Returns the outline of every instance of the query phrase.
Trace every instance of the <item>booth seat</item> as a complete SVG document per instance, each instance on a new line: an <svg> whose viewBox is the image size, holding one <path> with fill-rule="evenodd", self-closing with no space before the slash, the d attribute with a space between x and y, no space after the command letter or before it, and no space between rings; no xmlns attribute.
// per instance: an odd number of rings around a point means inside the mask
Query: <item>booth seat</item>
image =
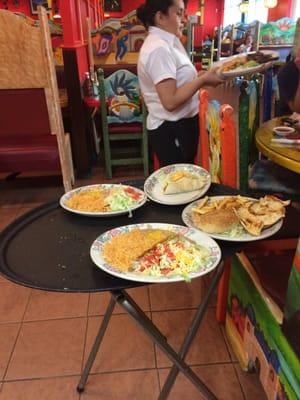
<svg viewBox="0 0 300 400"><path fill-rule="evenodd" d="M6 89L0 91L0 171L11 173L15 172L60 170L60 164L57 140L55 135L51 134L46 101L43 89Z"/></svg>

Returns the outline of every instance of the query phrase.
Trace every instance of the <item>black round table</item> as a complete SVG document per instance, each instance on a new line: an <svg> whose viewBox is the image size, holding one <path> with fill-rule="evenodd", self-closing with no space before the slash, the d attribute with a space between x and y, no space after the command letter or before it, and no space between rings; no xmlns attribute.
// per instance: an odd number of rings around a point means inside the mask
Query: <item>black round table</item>
<svg viewBox="0 0 300 400"><path fill-rule="evenodd" d="M115 217L99 218L87 217L66 211L60 207L58 200L44 205L26 214L7 227L0 235L0 273L16 283L38 289L53 291L72 292L83 292L110 291L111 299L106 311L92 349L77 388L79 392L83 391L91 368L104 335L116 303L122 306L126 311L151 338L174 364L158 399L166 399L176 378L179 370L195 385L205 398L215 400L215 396L184 361L186 355L203 319L211 297L223 273L223 261L216 268L208 289L196 312L183 343L178 353L170 346L164 336L128 294L125 289L145 284L113 277L100 269L93 264L89 255L91 245L96 238L104 232L116 227L131 224L150 222L170 223L183 225L181 218L182 209L186 206L166 206L149 201L142 207L134 211L131 218L127 215ZM242 249L243 243L219 241L223 260L231 256ZM241 193L231 188L216 184L212 184L207 195L225 195ZM293 224L289 223L289 219L295 220L293 216L285 220L283 227L275 236L278 238L293 237L291 232ZM138 187L143 187L143 181L125 182Z"/></svg>
<svg viewBox="0 0 300 400"><path fill-rule="evenodd" d="M184 225L180 215L185 206L166 206L149 201L142 207L134 211L131 218L126 215L115 217L87 217L66 211L60 207L58 200L37 208L26 214L7 227L0 236L0 273L16 283L38 289L53 291L76 292L85 292L104 291L134 287L142 284L135 282L116 278L104 272L94 265L89 254L91 245L96 238L104 232L116 227L130 224L150 222L170 223ZM241 248L240 244L220 241L223 258L230 256ZM233 194L238 192L236 190L220 185L212 184L208 195ZM136 187L140 182L134 182Z"/></svg>

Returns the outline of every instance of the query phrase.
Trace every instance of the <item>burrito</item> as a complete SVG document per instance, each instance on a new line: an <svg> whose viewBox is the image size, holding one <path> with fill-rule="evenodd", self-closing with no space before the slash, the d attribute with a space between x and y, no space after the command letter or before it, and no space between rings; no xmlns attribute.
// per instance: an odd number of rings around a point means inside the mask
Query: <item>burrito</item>
<svg viewBox="0 0 300 400"><path fill-rule="evenodd" d="M189 173L185 171L176 171L178 172L171 173L166 179L163 185L163 194L167 195L170 194L176 194L193 191L197 190L202 188L206 182L206 178L204 177Z"/></svg>

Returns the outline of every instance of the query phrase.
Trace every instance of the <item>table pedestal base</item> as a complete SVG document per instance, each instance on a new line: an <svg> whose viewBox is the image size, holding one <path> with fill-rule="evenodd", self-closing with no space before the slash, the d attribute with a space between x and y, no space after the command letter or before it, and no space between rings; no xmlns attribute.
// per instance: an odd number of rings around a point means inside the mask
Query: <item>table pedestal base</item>
<svg viewBox="0 0 300 400"><path fill-rule="evenodd" d="M78 392L82 392L84 388L90 371L100 346L116 303L123 307L126 311L165 354L172 361L173 365L162 390L158 400L165 400L168 396L170 392L179 371L180 371L193 383L206 399L211 400L217 400L217 398L186 363L184 360L206 312L210 299L218 283L223 272L224 265L222 261L218 267L216 272L212 279L207 292L204 297L203 301L199 305L193 320L189 328L183 343L178 353L168 344L167 340L159 330L134 301L124 290L117 290L111 291L111 299L104 316L102 323L100 327L77 388Z"/></svg>

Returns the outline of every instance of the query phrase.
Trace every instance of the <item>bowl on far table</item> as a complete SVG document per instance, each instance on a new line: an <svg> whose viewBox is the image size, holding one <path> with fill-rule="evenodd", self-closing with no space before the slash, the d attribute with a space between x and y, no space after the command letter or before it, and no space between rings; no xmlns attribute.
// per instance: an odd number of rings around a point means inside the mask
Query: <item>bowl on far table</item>
<svg viewBox="0 0 300 400"><path fill-rule="evenodd" d="M273 131L276 135L285 137L286 136L295 132L295 129L293 127L285 126L278 126L273 128Z"/></svg>

